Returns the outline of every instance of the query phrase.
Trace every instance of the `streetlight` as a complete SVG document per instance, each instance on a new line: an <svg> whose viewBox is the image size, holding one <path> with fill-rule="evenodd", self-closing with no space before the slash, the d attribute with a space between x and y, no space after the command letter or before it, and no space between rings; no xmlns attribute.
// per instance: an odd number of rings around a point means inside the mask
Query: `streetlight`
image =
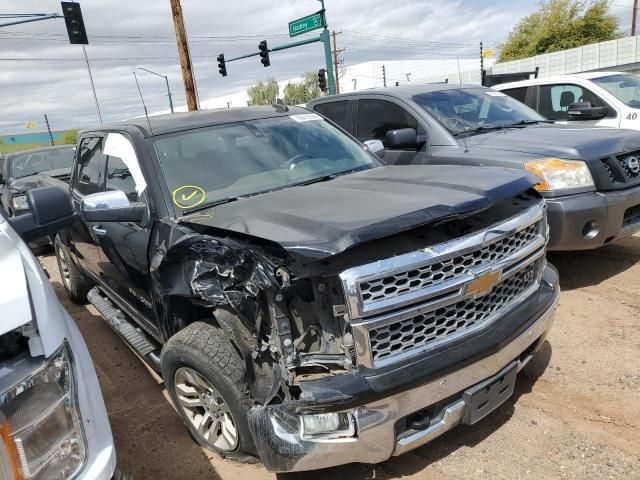
<svg viewBox="0 0 640 480"><path fill-rule="evenodd" d="M161 77L165 79L167 91L167 95L169 100L170 109L171 113L174 113L174 110L172 98L172 94L170 90L170 86L168 80L168 76L164 75L158 73L142 67L138 67L133 70L142 70L155 75Z"/></svg>

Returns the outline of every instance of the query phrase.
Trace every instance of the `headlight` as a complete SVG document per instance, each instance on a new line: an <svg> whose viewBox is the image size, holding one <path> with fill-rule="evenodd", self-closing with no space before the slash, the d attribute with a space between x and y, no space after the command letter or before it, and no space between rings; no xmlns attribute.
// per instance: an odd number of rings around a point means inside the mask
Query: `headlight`
<svg viewBox="0 0 640 480"><path fill-rule="evenodd" d="M353 437L355 434L355 425L353 417L350 413L344 412L339 412L335 413L327 413L321 414L301 415L300 420L300 435L303 440L327 440L331 439Z"/></svg>
<svg viewBox="0 0 640 480"><path fill-rule="evenodd" d="M69 350L66 344L43 365L0 395L0 404L2 424L0 428L1 439L0 448L0 455L9 459L15 479L60 480L72 478L84 465L86 452L84 435L78 409L73 372Z"/></svg>
<svg viewBox="0 0 640 480"><path fill-rule="evenodd" d="M25 210L29 209L28 201L26 195L20 195L18 196L14 196L13 199L13 206L15 210Z"/></svg>
<svg viewBox="0 0 640 480"><path fill-rule="evenodd" d="M524 164L525 170L535 174L542 180L535 188L540 191L555 191L567 189L586 187L594 187L594 181L587 165L584 161L565 160L554 158L548 158L543 160L528 162Z"/></svg>

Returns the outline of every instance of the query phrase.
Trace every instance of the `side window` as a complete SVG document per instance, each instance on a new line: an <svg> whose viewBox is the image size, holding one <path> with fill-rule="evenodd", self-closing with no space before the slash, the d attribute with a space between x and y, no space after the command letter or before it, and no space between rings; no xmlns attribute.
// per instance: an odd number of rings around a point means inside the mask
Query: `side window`
<svg viewBox="0 0 640 480"><path fill-rule="evenodd" d="M528 87L520 87L518 88L517 88L502 90L502 92L521 102L522 103L526 103L526 96Z"/></svg>
<svg viewBox="0 0 640 480"><path fill-rule="evenodd" d="M87 195L101 191L100 178L100 167L103 139L100 137L87 137L82 140L79 146L78 153L78 159L74 176L74 180L75 190L82 195Z"/></svg>
<svg viewBox="0 0 640 480"><path fill-rule="evenodd" d="M129 140L123 135L118 133L109 133L106 138L104 148L104 156L106 165L105 188L108 191L119 190L125 193L127 197L131 202L135 202L139 201L140 197L146 186L141 172L138 159L133 146Z"/></svg>
<svg viewBox="0 0 640 480"><path fill-rule="evenodd" d="M418 130L418 124L415 118L407 112L401 107L389 101L369 99L359 100L358 108L357 127L357 138L361 141L376 139L384 141L384 137L387 131L396 129L407 128L413 128Z"/></svg>
<svg viewBox="0 0 640 480"><path fill-rule="evenodd" d="M348 121L348 101L337 101L315 105L314 110L319 113L328 118L349 132L347 121Z"/></svg>
<svg viewBox="0 0 640 480"><path fill-rule="evenodd" d="M568 119L567 111L570 104L578 102L590 102L593 107L607 106L602 100L590 91L580 86L572 84L557 84L555 85L544 85L539 87L539 97L538 112L542 115L551 120L564 120Z"/></svg>

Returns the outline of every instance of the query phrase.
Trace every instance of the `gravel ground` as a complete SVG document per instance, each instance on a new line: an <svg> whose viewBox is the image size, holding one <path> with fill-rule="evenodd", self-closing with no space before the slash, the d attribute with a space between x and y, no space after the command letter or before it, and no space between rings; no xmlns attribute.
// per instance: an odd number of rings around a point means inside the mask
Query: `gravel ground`
<svg viewBox="0 0 640 480"><path fill-rule="evenodd" d="M489 479L640 479L640 262L640 237L634 237L593 252L551 253L548 259L559 269L563 291L555 324L545 345L519 377L515 395L498 410L474 427L461 426L420 449L377 465L356 464L286 477L312 479L350 478ZM48 254L41 257L57 293L82 330L94 360L113 429L120 468L139 480L275 478L260 465L240 465L208 454L193 442L170 403L162 383L101 320L93 307L81 307L69 303L64 294L53 255Z"/></svg>

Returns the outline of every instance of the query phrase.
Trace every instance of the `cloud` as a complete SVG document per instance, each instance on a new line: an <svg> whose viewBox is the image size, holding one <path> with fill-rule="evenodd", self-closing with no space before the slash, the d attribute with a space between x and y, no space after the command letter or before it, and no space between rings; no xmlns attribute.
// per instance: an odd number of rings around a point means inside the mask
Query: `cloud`
<svg viewBox="0 0 640 480"><path fill-rule="evenodd" d="M479 43L495 44L502 40L516 20L536 6L531 0L395 0L326 1L328 23L332 29L344 31L338 38L339 48L345 48L344 61L350 65L369 60L386 60L418 58L476 57ZM199 0L182 0L200 100L244 89L257 81L272 77L283 80L323 66L324 58L320 43L271 54L271 67L263 69L257 57L228 64L229 77L219 77L215 57L223 51L227 58L257 50L258 41L266 38L271 46L288 43L287 22L320 8L315 0L246 0L231 2ZM24 125L31 120L43 125L43 115L47 113L54 129L91 127L98 123L81 46L69 45L63 20L56 19L0 29L1 59L24 59L14 61L0 60L0 91L2 95L0 134L25 132ZM135 67L141 66L169 76L176 106L185 103L169 0L80 0L90 43L86 46L105 123L143 114L132 72ZM139 78L146 103L151 111L168 108L164 80L140 71ZM59 2L51 0L3 0L0 12L60 12Z"/></svg>

